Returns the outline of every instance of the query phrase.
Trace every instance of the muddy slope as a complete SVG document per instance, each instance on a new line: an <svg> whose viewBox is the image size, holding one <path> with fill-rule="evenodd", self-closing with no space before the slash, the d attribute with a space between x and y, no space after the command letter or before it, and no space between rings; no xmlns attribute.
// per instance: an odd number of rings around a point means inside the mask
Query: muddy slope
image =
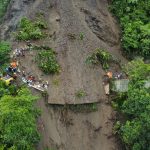
<svg viewBox="0 0 150 150"><path fill-rule="evenodd" d="M115 114L112 110L111 106L108 105L104 103L98 104L98 110L95 112L83 112L85 113L74 112L70 110L61 109L57 106L58 107L50 106L47 110L46 104L42 99L38 104L39 106L43 111L41 118L39 118L39 127L41 134L41 140L38 146L37 147L38 150L44 150L46 147L53 150L108 150L123 150L120 146L120 145L117 139L112 133L113 120L115 120Z"/></svg>
<svg viewBox="0 0 150 150"><path fill-rule="evenodd" d="M58 60L61 67L61 73L58 75L52 77L48 76L43 77L50 82L50 86L48 90L49 94L49 98L48 102L52 104L66 104L64 103L73 104L99 102L106 99L102 83L102 78L105 72L102 70L101 66L96 67L87 65L85 61L88 55L97 48L103 48L107 50L111 53L117 58L124 60L120 54L119 49L119 35L117 27L115 22L107 8L109 6L105 0L52 0L54 1L42 0L30 1L26 0L18 1L20 0L13 0L10 5L9 10L5 17L1 32L1 37L4 38L9 36L11 30L15 30L18 22L22 16L29 16L30 18L34 18L36 14L40 12L44 14L46 19L49 26L49 35L53 37L50 38L48 37L45 39L37 42L37 44L43 43L55 49L58 54ZM80 99L75 96L79 90L83 90L86 94L86 96ZM39 74L42 75L35 63L35 74ZM81 32L84 34L84 39L80 40L79 36ZM52 82L56 80L59 82L58 86L54 86ZM76 39L70 39L70 35L74 35ZM24 64L27 66L29 64Z"/></svg>
<svg viewBox="0 0 150 150"><path fill-rule="evenodd" d="M12 39L11 33L17 28L18 22L22 16L27 16L33 19L38 12L43 12L49 26L48 34L52 37L47 37L46 39L35 42L37 44L45 44L55 49L58 54L57 57L62 69L60 75L50 76L46 76L42 74L32 60L34 54L27 56L23 62L26 67L31 69L27 70L34 72L39 77L41 77L50 82L49 93L49 103L63 104L66 103L79 103L100 102L98 105L98 111L89 113L75 113L69 110L54 109L53 105L48 105L42 98L38 103L38 107L41 108L42 112L38 122L39 127L42 137L37 149L42 150L47 147L55 150L121 150L116 142L116 138L112 136L113 119L115 118L115 113L112 109L106 102L107 97L105 96L102 84L102 78L105 72L102 70L101 66L91 67L85 64L86 57L94 50L99 47L107 50L117 58L121 59L122 63L126 62L120 53L119 36L118 29L114 19L112 17L107 8L108 4L106 0L12 0L7 13L1 26L0 35L1 39L11 39L13 43L13 48L24 45L24 43L18 43ZM75 94L79 89L83 89L86 93L86 96L81 99L76 99ZM84 39L80 41L79 36L80 32L84 32ZM70 39L69 34L74 34L76 39ZM53 81L58 81L59 83L56 87L53 83Z"/></svg>

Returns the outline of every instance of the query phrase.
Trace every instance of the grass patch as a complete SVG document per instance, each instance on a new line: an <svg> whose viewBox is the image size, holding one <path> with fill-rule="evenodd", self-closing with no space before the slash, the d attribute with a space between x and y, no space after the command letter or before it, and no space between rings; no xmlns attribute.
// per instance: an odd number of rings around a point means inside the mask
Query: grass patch
<svg viewBox="0 0 150 150"><path fill-rule="evenodd" d="M86 96L86 92L83 90L81 89L79 90L75 93L76 98L77 97L78 98L82 98Z"/></svg>
<svg viewBox="0 0 150 150"><path fill-rule="evenodd" d="M45 35L43 31L42 30L42 29L46 29L47 28L47 24L41 19L39 18L35 20L37 21L32 21L25 17L21 19L19 26L19 30L16 34L16 38L19 40L24 40L22 41L29 40L34 39L32 40L40 39L44 37L45 37Z"/></svg>
<svg viewBox="0 0 150 150"><path fill-rule="evenodd" d="M46 49L42 48L41 50L39 47L40 51L38 51L38 53L36 57L36 62L37 62L40 69L46 74L50 74L59 73L60 71L60 66L57 61L56 58L56 54L53 50L53 49L46 47Z"/></svg>
<svg viewBox="0 0 150 150"><path fill-rule="evenodd" d="M109 69L109 64L112 59L112 55L108 52L102 49L98 49L100 48L96 49L94 53L91 55L87 57L86 62L86 63L91 64L98 64L100 62L103 68L103 69L107 70L105 69Z"/></svg>
<svg viewBox="0 0 150 150"><path fill-rule="evenodd" d="M59 80L58 79L54 79L52 83L54 84L52 85L59 86Z"/></svg>

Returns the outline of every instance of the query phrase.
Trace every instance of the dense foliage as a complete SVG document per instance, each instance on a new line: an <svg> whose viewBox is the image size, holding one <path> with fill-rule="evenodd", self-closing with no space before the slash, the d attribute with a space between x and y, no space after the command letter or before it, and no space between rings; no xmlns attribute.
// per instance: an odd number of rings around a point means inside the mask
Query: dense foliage
<svg viewBox="0 0 150 150"><path fill-rule="evenodd" d="M27 88L23 88L19 89L15 93L15 95L12 95L10 88L5 87L5 85L1 83L0 86L0 91L4 91L3 92L3 96L1 92L0 105L0 147L1 149L6 148L4 149L22 150L33 150L34 148L34 144L38 142L39 140L39 135L37 131L36 122L36 118L38 114L38 112L34 105L34 102L38 99L32 95Z"/></svg>
<svg viewBox="0 0 150 150"><path fill-rule="evenodd" d="M131 81L129 85L129 88L126 94L123 94L121 98L116 101L118 108L121 112L125 114L126 118L126 119L125 123L123 123L117 122L116 126L115 127L117 128L122 140L126 145L127 150L128 149L135 150L149 150L150 146L150 114L150 88L145 88L144 83L149 80L150 74L150 65L148 64L144 64L143 60L136 60L131 62L126 66L127 74L128 74Z"/></svg>
<svg viewBox="0 0 150 150"><path fill-rule="evenodd" d="M129 64L125 66L124 70L127 74L129 77L130 81L134 83L136 85L140 82L145 80L149 80L148 79L150 76L150 64L148 64L144 63L142 59L138 59L134 60L128 63Z"/></svg>
<svg viewBox="0 0 150 150"><path fill-rule="evenodd" d="M5 95L11 95L16 96L17 94L17 89L16 85L12 85L14 84L7 86L6 83L2 80L0 80L0 98L4 96Z"/></svg>
<svg viewBox="0 0 150 150"><path fill-rule="evenodd" d="M43 32L42 33L42 29L46 29L47 27L46 23L42 20L39 19L35 21L32 21L24 17L24 18L21 19L20 24L20 28L16 35L16 38L20 40L25 40L36 39L40 39L44 37L45 36Z"/></svg>
<svg viewBox="0 0 150 150"><path fill-rule="evenodd" d="M60 71L60 67L58 63L57 62L56 58L55 54L56 55L54 51L50 48L43 49L44 48L40 49L40 50L37 55L36 60L40 69L45 73L48 74L58 73Z"/></svg>
<svg viewBox="0 0 150 150"><path fill-rule="evenodd" d="M1 19L3 16L5 12L10 1L11 0L0 0L0 23L2 20Z"/></svg>
<svg viewBox="0 0 150 150"><path fill-rule="evenodd" d="M1 65L5 63L9 60L9 54L11 49L9 43L5 42L0 42L0 63Z"/></svg>
<svg viewBox="0 0 150 150"><path fill-rule="evenodd" d="M88 58L86 60L87 63L92 64L98 64L100 62L103 68L104 69L108 69L109 68L109 64L112 59L112 57L110 53L102 49L98 49L100 48L96 49L92 55L88 56Z"/></svg>
<svg viewBox="0 0 150 150"><path fill-rule="evenodd" d="M122 45L126 54L130 57L134 54L139 55L146 57L149 57L150 55L150 11L150 0L113 0L112 4L111 9L116 16L118 17L122 30Z"/></svg>

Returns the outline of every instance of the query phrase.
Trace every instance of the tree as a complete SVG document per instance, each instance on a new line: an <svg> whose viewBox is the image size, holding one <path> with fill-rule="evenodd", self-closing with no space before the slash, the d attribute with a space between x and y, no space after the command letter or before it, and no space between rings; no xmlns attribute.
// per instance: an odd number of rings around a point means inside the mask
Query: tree
<svg viewBox="0 0 150 150"><path fill-rule="evenodd" d="M0 142L8 148L12 147L13 146L17 148L15 149L22 150L30 150L34 149L34 144L38 142L39 140L39 136L36 125L36 118L38 114L38 110L35 108L34 103L37 99L37 97L35 97L31 94L27 88L23 88L18 91L18 95L16 96L6 95L1 98L0 103L0 133L1 135Z"/></svg>
<svg viewBox="0 0 150 150"><path fill-rule="evenodd" d="M119 21L121 27L122 33L122 41L121 39L123 50L127 56L131 58L135 56L135 55L139 55L145 57L145 58L149 58L150 54L150 39L149 41L150 35L150 24L149 26L150 19L149 15L150 5L150 1L148 0L113 0L112 3L111 9L112 11L117 17Z"/></svg>
<svg viewBox="0 0 150 150"><path fill-rule="evenodd" d="M122 98L122 102L120 104L120 99L118 102L116 106L119 106L120 111L126 116L126 120L122 123L117 123L115 127L117 127L118 131L119 134L122 140L125 144L127 149L136 150L150 150L150 140L149 142L150 136L150 92L150 88L145 88L143 83L149 78L150 66L149 64L146 64L140 59L129 62L126 66L125 70L129 77L130 81L128 90Z"/></svg>
<svg viewBox="0 0 150 150"><path fill-rule="evenodd" d="M9 55L11 49L9 43L2 41L4 42L0 42L0 63L1 65L7 62L9 59L10 58Z"/></svg>
<svg viewBox="0 0 150 150"><path fill-rule="evenodd" d="M137 59L135 60L134 60L130 62L126 65L124 69L127 74L128 75L130 80L133 81L135 82L133 83L138 83L143 80L147 80L147 76L148 78L150 75L150 65L145 63L144 62L142 59Z"/></svg>

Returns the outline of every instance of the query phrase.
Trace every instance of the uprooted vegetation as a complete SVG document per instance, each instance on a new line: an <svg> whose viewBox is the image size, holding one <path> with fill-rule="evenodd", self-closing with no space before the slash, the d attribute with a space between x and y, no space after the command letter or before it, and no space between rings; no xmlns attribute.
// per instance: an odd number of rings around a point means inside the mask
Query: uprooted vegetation
<svg viewBox="0 0 150 150"><path fill-rule="evenodd" d="M29 19L25 17L21 19L19 26L19 30L16 34L16 38L19 40L29 40L34 39L32 40L40 39L44 37L45 37L45 32L44 34L43 29L46 29L47 28L47 24L45 23L43 19L38 18L37 20L33 21L29 20Z"/></svg>
<svg viewBox="0 0 150 150"><path fill-rule="evenodd" d="M128 91L125 93L119 93L119 94L114 101L113 104L114 107L125 115L124 121L118 121L115 126L115 132L119 134L123 142L125 143L126 149L139 150L144 150L150 147L149 139L150 123L150 115L149 117L150 109L150 92L149 94L150 88L147 88L144 86L146 81L149 81L150 77L150 65L145 63L140 59L137 60L131 61L125 68L127 74L128 74L130 81Z"/></svg>
<svg viewBox="0 0 150 150"><path fill-rule="evenodd" d="M136 53L136 55L140 55L145 57L149 57L150 55L150 39L149 41L150 35L150 19L149 15L150 5L150 1L148 0L121 0L123 1L118 0L114 0L112 3L111 9L114 14L118 17L122 31L122 44L124 51L127 55L129 57L133 57Z"/></svg>
<svg viewBox="0 0 150 150"><path fill-rule="evenodd" d="M99 48L95 50L94 53L87 57L86 62L86 63L91 64L98 64L100 62L103 68L103 69L107 70L105 69L109 69L109 63L113 60L112 55L108 52L102 49L99 49Z"/></svg>
<svg viewBox="0 0 150 150"><path fill-rule="evenodd" d="M33 49L37 49L39 50L36 57L36 61L39 67L44 73L49 74L59 73L60 71L60 66L57 61L56 58L56 54L54 50L48 47L36 47Z"/></svg>

